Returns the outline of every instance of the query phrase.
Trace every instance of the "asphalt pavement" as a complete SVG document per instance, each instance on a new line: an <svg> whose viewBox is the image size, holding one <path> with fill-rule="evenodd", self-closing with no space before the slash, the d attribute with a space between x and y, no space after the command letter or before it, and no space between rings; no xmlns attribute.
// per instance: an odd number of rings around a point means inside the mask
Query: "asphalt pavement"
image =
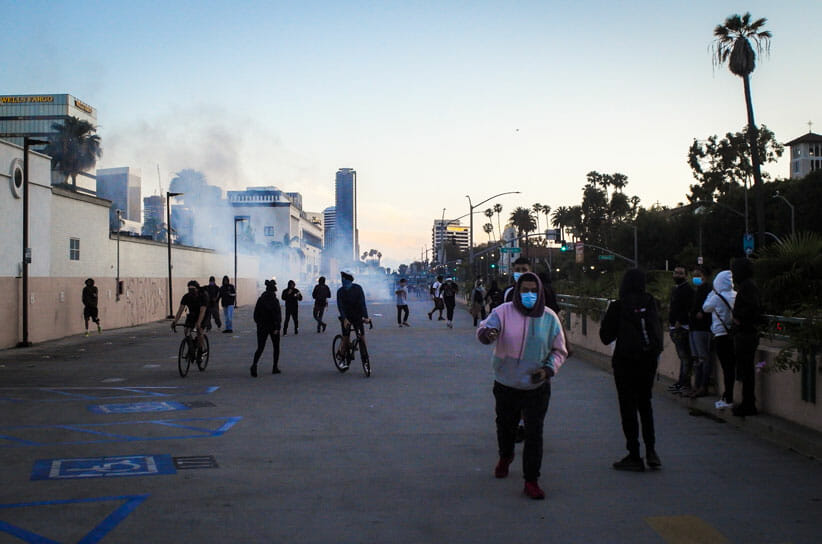
<svg viewBox="0 0 822 544"><path fill-rule="evenodd" d="M237 310L233 335L212 331L208 369L178 376L176 356L181 334L172 334L166 322L58 340L24 349L0 350L0 542L181 542L444 543L448 542L815 543L822 540L822 464L713 418L695 416L664 394L653 400L662 470L642 473L616 472L610 464L625 454L613 381L607 370L573 356L554 379L545 429L545 449L541 483L548 497L536 502L522 495L521 445L508 479L493 478L496 453L490 348L477 343L469 314L458 308L454 330L427 318L428 302L412 302L409 328L398 328L393 304L369 303L376 327L367 333L373 375L366 379L357 361L344 375L333 367L330 344L339 327L330 307L328 332L316 334L309 305L300 306L301 333L282 337L279 375L271 375L271 345L262 356L259 378L251 378L248 370L256 343L250 307Z"/></svg>

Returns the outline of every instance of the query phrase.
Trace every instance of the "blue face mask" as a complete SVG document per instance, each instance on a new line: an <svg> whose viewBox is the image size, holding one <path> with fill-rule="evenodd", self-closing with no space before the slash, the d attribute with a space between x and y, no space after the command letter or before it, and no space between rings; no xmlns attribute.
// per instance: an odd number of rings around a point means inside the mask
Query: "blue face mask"
<svg viewBox="0 0 822 544"><path fill-rule="evenodd" d="M704 280L700 277L694 277L692 280L692 281L695 286L699 286L702 285L703 281Z"/></svg>
<svg viewBox="0 0 822 544"><path fill-rule="evenodd" d="M538 294L529 292L527 293L520 293L521 302L525 308L530 309L534 307L536 303L538 298Z"/></svg>
<svg viewBox="0 0 822 544"><path fill-rule="evenodd" d="M351 287L353 284L353 280L347 279L342 279L342 284L343 288L347 289Z"/></svg>
<svg viewBox="0 0 822 544"><path fill-rule="evenodd" d="M518 272L514 272L513 275L514 282L517 282L522 275L524 273Z"/></svg>

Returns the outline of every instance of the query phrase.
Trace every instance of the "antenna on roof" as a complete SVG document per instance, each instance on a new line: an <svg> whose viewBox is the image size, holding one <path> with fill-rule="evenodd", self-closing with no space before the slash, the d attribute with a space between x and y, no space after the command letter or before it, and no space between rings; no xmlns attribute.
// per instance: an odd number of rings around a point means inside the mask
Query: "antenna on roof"
<svg viewBox="0 0 822 544"><path fill-rule="evenodd" d="M813 125L812 121L808 121L808 123L807 123L809 127L809 133L813 132L812 131L812 123Z"/></svg>

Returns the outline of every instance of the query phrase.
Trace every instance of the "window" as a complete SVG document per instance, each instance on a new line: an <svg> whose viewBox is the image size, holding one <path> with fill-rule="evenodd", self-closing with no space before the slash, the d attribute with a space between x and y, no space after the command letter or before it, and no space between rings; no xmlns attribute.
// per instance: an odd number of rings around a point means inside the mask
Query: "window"
<svg viewBox="0 0 822 544"><path fill-rule="evenodd" d="M273 226L268 226L264 227L264 235L267 236L273 236L275 235L274 228Z"/></svg>
<svg viewBox="0 0 822 544"><path fill-rule="evenodd" d="M795 173L799 173L800 171L800 163L799 161L795 161L794 164L794 171Z"/></svg>
<svg viewBox="0 0 822 544"><path fill-rule="evenodd" d="M76 238L70 238L69 249L69 256L70 260L76 261L80 261L80 240Z"/></svg>

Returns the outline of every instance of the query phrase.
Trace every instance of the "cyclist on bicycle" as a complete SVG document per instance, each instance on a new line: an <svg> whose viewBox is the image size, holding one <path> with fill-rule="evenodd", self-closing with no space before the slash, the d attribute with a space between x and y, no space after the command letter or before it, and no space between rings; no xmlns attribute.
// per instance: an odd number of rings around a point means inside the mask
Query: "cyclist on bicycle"
<svg viewBox="0 0 822 544"><path fill-rule="evenodd" d="M352 327L364 342L364 323L370 323L366 306L364 293L360 285L353 282L353 273L349 270L342 270L341 275L342 286L337 291L336 297L342 331L341 353L346 353L349 347L349 335Z"/></svg>
<svg viewBox="0 0 822 544"><path fill-rule="evenodd" d="M205 350L205 344L203 338L203 323L208 307L208 297L201 290L197 281L192 280L187 283L188 291L182 298L177 312L171 324L172 330L176 331L176 326L185 308L188 308L188 313L185 322L185 332L188 333L191 329L196 329L197 335L197 341L201 352Z"/></svg>

